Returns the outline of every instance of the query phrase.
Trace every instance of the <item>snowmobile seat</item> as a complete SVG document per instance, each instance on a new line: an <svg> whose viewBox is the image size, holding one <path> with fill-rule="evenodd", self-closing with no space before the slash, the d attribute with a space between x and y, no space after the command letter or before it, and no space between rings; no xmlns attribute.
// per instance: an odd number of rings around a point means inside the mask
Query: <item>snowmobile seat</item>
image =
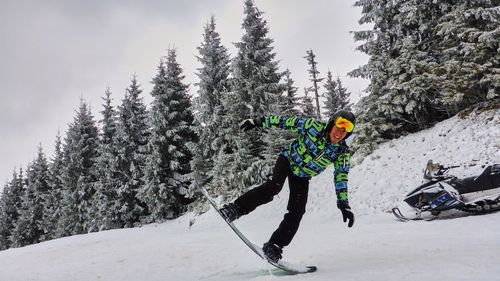
<svg viewBox="0 0 500 281"><path fill-rule="evenodd" d="M491 174L491 166L488 166L478 177L474 176L461 179L456 179L455 181L456 185L454 186L457 191L461 194L482 191L500 187L500 174Z"/></svg>

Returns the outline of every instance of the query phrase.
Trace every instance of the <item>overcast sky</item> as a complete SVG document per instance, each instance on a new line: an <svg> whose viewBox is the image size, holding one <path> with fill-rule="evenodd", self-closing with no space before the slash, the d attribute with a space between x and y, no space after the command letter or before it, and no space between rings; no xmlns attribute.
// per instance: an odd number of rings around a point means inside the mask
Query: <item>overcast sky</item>
<svg viewBox="0 0 500 281"><path fill-rule="evenodd" d="M63 138L82 97L91 104L94 115L99 119L104 91L109 86L113 94L114 103L119 104L134 72L142 86L146 103L150 102L151 79L155 76L160 57L164 57L169 46L177 48L178 60L185 72L186 78L184 82L191 84L190 90L193 94L197 91L193 84L198 81L195 73L198 63L195 56L202 39L203 28L212 13L216 16L217 29L223 42L233 55L236 51L232 43L240 40L242 34L243 0L183 0L123 1L119 0L53 1L1 0L0 8L0 190L10 178L14 169L24 168L35 156L39 142L48 156L52 156L56 133L60 130ZM304 58L307 49L313 49L317 57L319 70L323 76L330 69L334 75L339 75L356 100L369 83L365 79L347 79L346 73L367 61L368 57L354 50L356 45L349 31L364 29L357 24L361 14L360 9L352 7L353 1L312 0L255 0L257 7L263 12L269 28L269 36L274 39L274 49L282 70L289 68L300 92L308 83L307 64Z"/></svg>

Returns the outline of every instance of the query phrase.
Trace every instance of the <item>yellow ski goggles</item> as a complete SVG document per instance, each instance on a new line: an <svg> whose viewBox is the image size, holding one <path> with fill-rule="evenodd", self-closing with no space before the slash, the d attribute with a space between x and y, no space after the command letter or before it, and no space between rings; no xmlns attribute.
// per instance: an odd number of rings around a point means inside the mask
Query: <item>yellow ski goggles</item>
<svg viewBox="0 0 500 281"><path fill-rule="evenodd" d="M349 133L353 131L354 127L354 124L350 121L342 117L338 117L335 121L335 125L337 128L341 128L345 129L345 131Z"/></svg>

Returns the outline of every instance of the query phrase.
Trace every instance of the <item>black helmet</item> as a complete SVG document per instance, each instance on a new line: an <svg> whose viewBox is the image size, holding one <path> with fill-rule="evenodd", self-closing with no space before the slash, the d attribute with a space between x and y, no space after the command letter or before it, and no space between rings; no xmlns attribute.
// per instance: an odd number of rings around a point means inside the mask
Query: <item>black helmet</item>
<svg viewBox="0 0 500 281"><path fill-rule="evenodd" d="M351 111L345 110L339 110L330 118L327 125L326 131L327 135L331 130L334 125L336 120L340 117L344 118L351 122L355 127L356 123L356 120L355 116ZM352 133L353 132L348 132L345 138L343 139L347 139Z"/></svg>

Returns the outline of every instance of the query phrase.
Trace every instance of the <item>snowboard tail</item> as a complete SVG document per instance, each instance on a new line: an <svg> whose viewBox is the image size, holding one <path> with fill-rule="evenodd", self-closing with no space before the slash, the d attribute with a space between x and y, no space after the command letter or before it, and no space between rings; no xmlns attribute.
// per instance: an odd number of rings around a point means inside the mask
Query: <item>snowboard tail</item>
<svg viewBox="0 0 500 281"><path fill-rule="evenodd" d="M265 255L261 247L256 245L247 239L232 222L230 223L225 220L218 207L215 201L202 186L198 186L201 192L208 201L221 217L230 227L243 242L254 252L260 257L265 260L270 264L280 269L293 274L308 273L313 272L317 270L317 266L310 266L298 265L281 260L274 262L268 259Z"/></svg>

